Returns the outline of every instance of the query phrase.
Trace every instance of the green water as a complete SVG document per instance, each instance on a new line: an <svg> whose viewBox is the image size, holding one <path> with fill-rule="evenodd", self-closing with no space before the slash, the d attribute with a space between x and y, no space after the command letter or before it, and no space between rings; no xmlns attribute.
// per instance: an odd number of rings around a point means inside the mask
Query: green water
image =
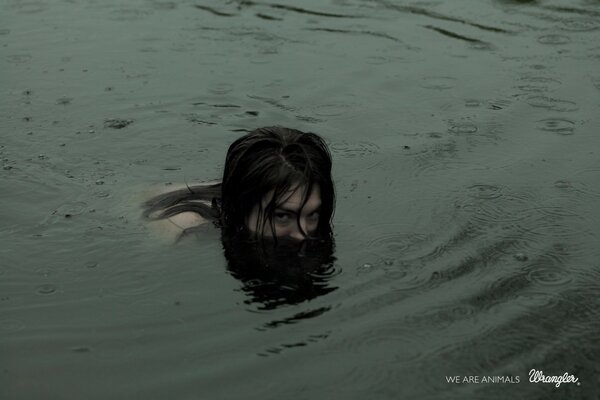
<svg viewBox="0 0 600 400"><path fill-rule="evenodd" d="M322 399L591 399L600 396L599 298L600 170L598 125L600 101L600 2L592 0L411 2L354 0L253 2L239 1L0 1L0 219L0 399ZM322 134L332 149L337 196L334 226L337 262L326 283L336 290L304 302L267 309L244 290L241 282L227 272L218 232L208 230L175 246L160 244L140 219L136 197L150 187L219 178L227 145L246 131L266 125L281 125ZM552 375L573 374L579 382L559 385L528 382L531 368ZM519 377L519 383L481 382L483 376ZM448 383L448 376L479 376L479 383Z"/></svg>

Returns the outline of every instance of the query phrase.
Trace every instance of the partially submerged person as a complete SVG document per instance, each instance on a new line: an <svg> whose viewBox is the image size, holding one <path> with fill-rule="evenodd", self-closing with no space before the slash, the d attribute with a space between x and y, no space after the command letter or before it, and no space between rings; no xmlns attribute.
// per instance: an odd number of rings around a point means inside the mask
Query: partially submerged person
<svg viewBox="0 0 600 400"><path fill-rule="evenodd" d="M193 186L152 197L143 204L145 217L153 221L171 224L169 231L180 236L207 222L212 222L221 228L225 235L243 232L256 236L288 237L299 241L312 236L331 235L331 222L335 199L331 171L332 166L330 153L325 143L318 135L281 127L267 127L254 130L239 138L231 144L227 153L222 181L215 184Z"/></svg>
<svg viewBox="0 0 600 400"><path fill-rule="evenodd" d="M326 292L325 286L306 277L318 270L331 267L333 260L333 248L331 224L335 201L334 189L331 173L332 165L331 156L326 144L318 135L281 127L266 127L254 130L234 141L227 152L222 181L214 184L192 186L155 196L144 203L144 216L152 221L156 228L175 240L194 232L209 222L220 228L223 246L232 274L247 283L257 279L264 283L275 278L275 286L296 288L289 300L300 301ZM278 289L276 296L287 298ZM250 290L260 299L255 290Z"/></svg>

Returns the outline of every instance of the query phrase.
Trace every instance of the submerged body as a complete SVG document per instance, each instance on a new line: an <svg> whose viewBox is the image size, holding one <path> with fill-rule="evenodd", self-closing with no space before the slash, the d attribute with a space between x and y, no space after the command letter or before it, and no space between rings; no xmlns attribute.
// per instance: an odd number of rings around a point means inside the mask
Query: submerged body
<svg viewBox="0 0 600 400"><path fill-rule="evenodd" d="M331 171L332 167L331 156L326 144L318 135L281 127L268 127L254 130L234 141L227 151L222 182L195 186L181 185L168 192L156 195L144 202L144 216L150 220L150 227L164 239L170 242L176 241L187 232L210 222L221 228L223 235L232 235L244 232L253 237L287 238L300 241L313 237L330 237L335 198Z"/></svg>
<svg viewBox="0 0 600 400"><path fill-rule="evenodd" d="M305 198L306 187L297 184L293 189L287 192L288 196L284 198L282 203L278 203L273 216L272 227L261 217L259 205L255 205L245 221L250 232L282 238L286 237L296 240L303 240L316 232L319 223L320 215L320 208L322 203L319 186L315 185L309 196ZM197 228L212 221L193 211L184 211L168 217L149 222L149 227L164 241L168 243L174 243L187 231ZM272 201L274 193L271 191L265 195L262 201L262 208ZM199 199L199 203L210 206L208 202ZM177 185L183 189L187 185Z"/></svg>

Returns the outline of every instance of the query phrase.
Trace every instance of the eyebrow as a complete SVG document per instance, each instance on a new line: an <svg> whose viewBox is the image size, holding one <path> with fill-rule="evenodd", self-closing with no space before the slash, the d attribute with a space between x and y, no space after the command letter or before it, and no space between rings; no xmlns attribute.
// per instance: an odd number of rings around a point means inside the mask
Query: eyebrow
<svg viewBox="0 0 600 400"><path fill-rule="evenodd" d="M299 210L292 209L280 206L276 208L275 211L284 211L293 214L298 214L298 212ZM321 207L321 205L320 203L317 207L312 210L309 214L311 214L317 211L320 211Z"/></svg>

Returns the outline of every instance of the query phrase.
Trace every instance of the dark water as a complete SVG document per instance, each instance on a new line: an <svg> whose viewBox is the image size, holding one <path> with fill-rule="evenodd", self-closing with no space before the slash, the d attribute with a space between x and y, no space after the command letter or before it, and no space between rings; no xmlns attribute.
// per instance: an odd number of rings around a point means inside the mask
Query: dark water
<svg viewBox="0 0 600 400"><path fill-rule="evenodd" d="M600 397L600 249L600 135L600 2L594 0L396 1L358 0L250 2L69 0L60 2L3 0L0 4L1 155L0 302L0 399L304 399L323 398L346 399L596 399ZM326 138L333 152L338 199L335 223L336 263L318 279L326 289L309 299L267 307L227 270L217 232L207 232L173 247L158 243L140 220L134 196L151 185L219 178L226 146L246 130L275 124L318 132ZM575 374L579 382L554 385L528 382L531 368L549 375ZM447 376L518 377L520 383L447 383Z"/></svg>

